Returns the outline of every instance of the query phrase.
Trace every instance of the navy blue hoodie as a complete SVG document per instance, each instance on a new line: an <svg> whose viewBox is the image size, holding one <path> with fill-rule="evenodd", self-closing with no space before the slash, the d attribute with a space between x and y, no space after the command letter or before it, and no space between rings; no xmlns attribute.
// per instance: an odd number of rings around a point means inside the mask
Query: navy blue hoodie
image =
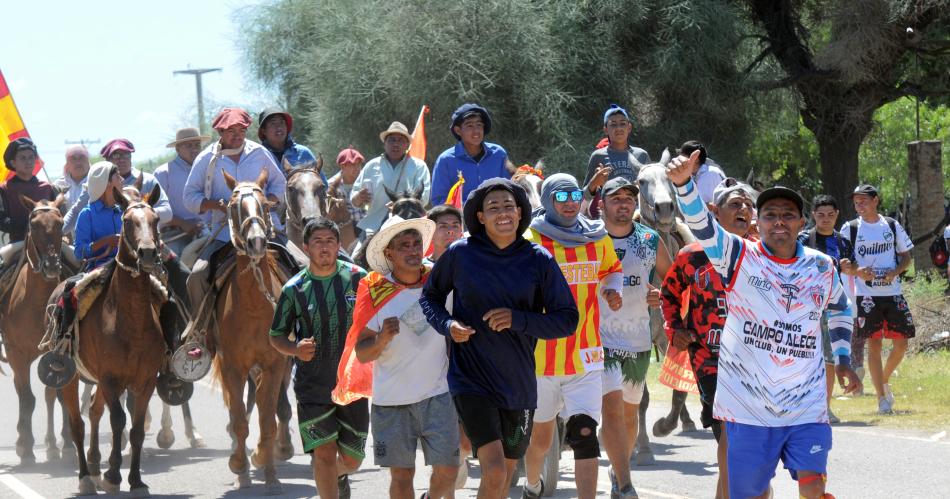
<svg viewBox="0 0 950 499"><path fill-rule="evenodd" d="M536 408L537 399L534 352L537 339L554 339L572 335L579 320L577 305L557 263L545 249L520 237L506 248L500 249L485 235L483 227L471 223L475 210L468 205L480 206L485 193L500 183L513 192L522 207L523 223L530 217L530 206L522 189L506 179L491 179L475 191L466 204L466 224L472 235L451 245L439 259L425 285L420 302L429 322L439 333L448 337L450 362L447 378L451 395L476 395L488 398L499 408L517 410ZM501 332L492 331L482 316L493 308L512 308L512 327ZM455 319L477 331L466 342L456 343L450 339L449 323ZM453 293L453 313L449 314L444 306L449 293Z"/></svg>

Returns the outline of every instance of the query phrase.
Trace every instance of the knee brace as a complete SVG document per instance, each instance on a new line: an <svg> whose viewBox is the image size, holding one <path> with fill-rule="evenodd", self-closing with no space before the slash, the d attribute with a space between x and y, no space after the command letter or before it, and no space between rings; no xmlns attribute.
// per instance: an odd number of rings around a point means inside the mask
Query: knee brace
<svg viewBox="0 0 950 499"><path fill-rule="evenodd" d="M596 458L600 457L600 448L596 430L598 425L597 421L585 414L577 414L569 418L565 427L565 440L573 450L575 460L584 459Z"/></svg>

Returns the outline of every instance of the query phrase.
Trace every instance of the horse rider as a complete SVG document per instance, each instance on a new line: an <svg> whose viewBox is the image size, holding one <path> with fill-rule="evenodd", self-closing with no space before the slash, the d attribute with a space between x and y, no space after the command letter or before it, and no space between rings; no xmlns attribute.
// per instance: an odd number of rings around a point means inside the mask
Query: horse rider
<svg viewBox="0 0 950 499"><path fill-rule="evenodd" d="M399 122L392 122L388 129L378 134L384 145L384 153L368 161L353 184L350 199L354 206L368 206L366 214L356 226L365 233L368 231L377 232L389 213L389 204L392 200L386 191L393 193L413 192L422 187L422 205L428 205L430 190L430 175L427 165L422 161L408 154L411 137L406 126Z"/></svg>
<svg viewBox="0 0 950 499"><path fill-rule="evenodd" d="M603 130L606 136L607 144L596 149L590 156L584 182L584 191L586 210L594 218L598 218L600 214L599 205L599 190L607 180L611 180L617 177L622 177L635 184L641 166L650 163L649 155L645 150L632 146L629 142L629 138L632 131L632 124L628 112L617 104L611 104L604 114L603 121Z"/></svg>
<svg viewBox="0 0 950 499"><path fill-rule="evenodd" d="M66 203L64 207L67 212L79 199L83 191L83 187L90 169L90 163L89 152L83 144L69 146L66 151L65 155L66 161L63 167L63 176L53 184L66 196Z"/></svg>
<svg viewBox="0 0 950 499"><path fill-rule="evenodd" d="M210 137L205 135L201 135L197 128L184 128L177 131L175 140L165 146L176 150L176 158L158 167L154 173L156 179L168 196L172 211L172 219L162 227L161 236L164 244L177 255L182 256L185 247L198 238L211 235L207 227L208 217L196 215L185 206L183 199L184 187L192 167L204 144Z"/></svg>
<svg viewBox="0 0 950 499"><path fill-rule="evenodd" d="M282 165L284 160L292 167L315 162L316 158L312 151L307 147L296 142L292 136L293 124L293 118L288 112L273 108L267 108L258 115L258 137L262 146L272 155L277 165ZM323 182L327 185L327 178L321 170L320 175Z"/></svg>
<svg viewBox="0 0 950 499"><path fill-rule="evenodd" d="M219 251L231 247L231 234L228 228L227 204L233 191L226 185L222 172L226 172L239 182L246 181L255 181L263 170L268 170L268 179L264 191L268 200L276 206L283 205L287 181L272 156L262 145L246 139L246 132L251 123L251 117L245 110L238 108L223 108L215 118L211 126L220 134L220 138L202 151L195 159L183 190L184 205L191 212L198 215L210 214L210 230L212 235L200 253L187 280L188 293L192 304L197 310L211 286ZM276 210L271 210L272 224L277 225Z"/></svg>
<svg viewBox="0 0 950 499"><path fill-rule="evenodd" d="M45 181L40 181L33 173L38 154L36 146L30 138L23 137L10 142L5 149L3 157L6 168L16 174L0 187L0 199L3 208L0 214L0 230L9 234L9 241L0 251L4 271L9 267L9 263L16 262L28 230L30 213L20 200L21 195L34 201L44 200L53 201L57 196L57 189ZM69 256L65 259L76 267L76 262Z"/></svg>

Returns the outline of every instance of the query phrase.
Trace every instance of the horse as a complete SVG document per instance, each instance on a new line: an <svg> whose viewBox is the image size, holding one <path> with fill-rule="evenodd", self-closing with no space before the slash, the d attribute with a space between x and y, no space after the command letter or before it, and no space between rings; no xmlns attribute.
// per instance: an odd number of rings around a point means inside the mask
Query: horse
<svg viewBox="0 0 950 499"><path fill-rule="evenodd" d="M389 208L389 212L382 222L384 224L389 217L398 216L406 220L414 218L424 218L427 214L422 198L425 186L421 185L412 191L408 191L394 192L387 187L383 186L385 192L390 199ZM353 259L354 263L364 268L369 268L365 253L370 241L376 234L371 234L354 250Z"/></svg>
<svg viewBox="0 0 950 499"><path fill-rule="evenodd" d="M329 219L336 223L340 231L340 238L341 248L349 254L355 249L357 242L356 228L346 195L341 189L342 181L342 176L338 176L335 180L331 181L328 190L328 211L327 215Z"/></svg>
<svg viewBox="0 0 950 499"><path fill-rule="evenodd" d="M670 153L665 149L659 162L642 166L639 171L637 181L639 187L638 212L636 216L639 222L657 231L671 254L675 256L681 247L695 240L683 221L676 203L675 190L665 173L666 165L670 160ZM669 414L657 421L653 428L654 436L660 437L668 435L677 425L677 416L683 425L684 431L695 431L696 427L689 415L685 405L686 392L674 391L672 397L672 408ZM637 465L653 464L654 460L646 427L646 412L649 405L649 393L646 387L640 409L639 429L637 443ZM662 314L656 310L650 310L650 323L653 342L661 356L665 356L668 346L668 341L664 333ZM653 286L659 287L664 276L657 276Z"/></svg>
<svg viewBox="0 0 950 499"><path fill-rule="evenodd" d="M544 166L543 160L540 160L532 167L526 164L516 168L512 165L508 167L512 174L511 180L525 189L527 193L530 205L533 211L541 207L540 191L544 176L543 172Z"/></svg>
<svg viewBox="0 0 950 499"><path fill-rule="evenodd" d="M123 212L115 266L105 288L92 302L84 318L79 321L74 358L80 371L98 384L89 412L90 428L90 445L87 458L83 453L84 427L80 412L78 389L79 376L75 376L61 391L68 410L71 431L79 462L79 494L94 495L100 472L100 454L98 442L98 427L106 403L109 407L113 441L108 470L98 484L108 493L117 493L121 482L122 435L126 422L126 414L120 400L121 393L127 390L133 395L132 424L129 439L131 446L131 461L128 479L133 496L148 496L148 486L142 481L140 465L147 408L165 358L166 346L159 321L159 309L167 298L164 289L151 274L159 272L162 264L159 249L158 216L154 210L160 192L157 185L143 202L131 202L119 191L115 190L116 199Z"/></svg>
<svg viewBox="0 0 950 499"><path fill-rule="evenodd" d="M16 453L22 464L35 464L33 448L32 416L36 401L30 385L30 366L41 353L38 347L44 332L40 318L44 317L46 300L60 281L62 266L60 262L63 220L60 210L65 200L62 196L53 202L43 200L37 201L21 196L19 200L30 212L28 230L19 261L12 264L18 266L13 283L0 310L0 324L8 361L12 369L15 388L19 399L19 416L17 427ZM56 397L56 389L46 387L47 414L46 451L48 461L58 459L60 455L54 430L54 401ZM72 441L65 423L65 405L63 409L64 419L62 434L65 449Z"/></svg>
<svg viewBox="0 0 950 499"><path fill-rule="evenodd" d="M328 187L322 178L321 173L324 163L322 153L317 160L294 167L285 158L282 165L287 181L287 186L285 195L286 207L286 232L289 240L299 248L303 248L303 230L308 220L318 217L326 216L328 209Z"/></svg>
<svg viewBox="0 0 950 499"><path fill-rule="evenodd" d="M267 249L268 236L272 229L269 211L272 206L264 194L268 173L265 168L255 182L239 182L223 171L225 182L233 191L227 207L232 242L237 255L234 269L224 283L215 305L216 326L214 333L216 352L212 368L215 379L222 385L224 402L229 411L230 427L236 441L229 460L229 469L238 476L236 484L240 489L251 485L246 444L248 433L247 411L243 400L244 388L253 367L260 368L256 380L260 435L257 447L250 457L255 467L264 468L266 495L278 495L281 491L274 464L274 443L277 430L275 417L280 389L288 359L270 345L266 334L272 322L276 300L283 282L278 272L276 258Z"/></svg>

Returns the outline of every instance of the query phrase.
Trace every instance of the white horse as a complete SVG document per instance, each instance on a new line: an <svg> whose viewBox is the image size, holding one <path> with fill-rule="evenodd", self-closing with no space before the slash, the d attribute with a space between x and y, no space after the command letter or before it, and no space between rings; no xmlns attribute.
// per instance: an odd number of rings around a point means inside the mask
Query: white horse
<svg viewBox="0 0 950 499"><path fill-rule="evenodd" d="M526 164L516 168L510 161L506 161L506 167L512 175L511 180L525 189L527 193L532 212L541 206L540 192L544 174L543 175L544 165L543 160L540 160L532 167Z"/></svg>
<svg viewBox="0 0 950 499"><path fill-rule="evenodd" d="M659 162L642 166L636 179L639 187L639 208L635 217L641 223L657 231L673 257L678 253L679 249L695 240L684 221L676 203L675 188L666 175L666 166L671 158L669 151L665 149ZM682 422L684 431L695 431L696 427L685 407L686 392L673 391L671 412L656 422L653 428L653 435L659 437L668 435L677 426L677 418ZM640 414L636 461L638 465L647 465L655 462L645 424L647 410L649 403L649 392L645 389L643 399L640 405ZM665 356L668 346L668 342L664 330L662 313L654 309L650 309L650 320L652 339L661 356ZM659 288L664 276L656 275L653 285Z"/></svg>

